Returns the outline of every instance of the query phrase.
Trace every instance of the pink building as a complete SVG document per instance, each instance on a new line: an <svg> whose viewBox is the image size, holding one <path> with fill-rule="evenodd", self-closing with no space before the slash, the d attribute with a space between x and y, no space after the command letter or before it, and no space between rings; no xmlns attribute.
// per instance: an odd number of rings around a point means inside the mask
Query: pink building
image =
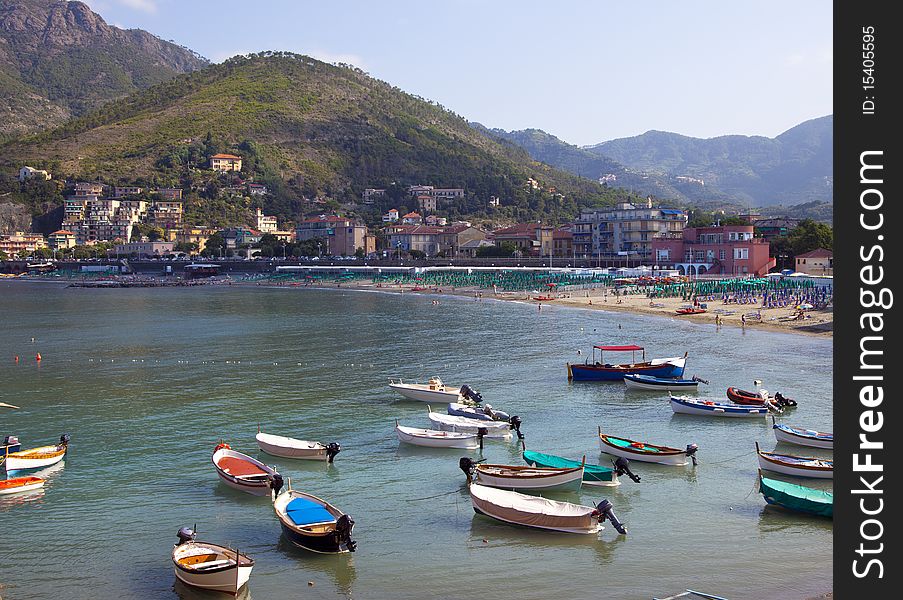
<svg viewBox="0 0 903 600"><path fill-rule="evenodd" d="M763 239L754 237L754 227L750 225L732 225L696 228L686 228L680 233L666 233L652 240L652 259L656 265L663 267L672 267L687 275L763 275L776 265L775 259L770 257L769 243Z"/></svg>

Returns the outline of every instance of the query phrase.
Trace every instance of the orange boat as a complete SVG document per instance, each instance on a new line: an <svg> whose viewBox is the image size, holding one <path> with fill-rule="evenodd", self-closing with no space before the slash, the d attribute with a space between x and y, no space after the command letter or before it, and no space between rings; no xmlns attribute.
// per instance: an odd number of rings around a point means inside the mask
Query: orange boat
<svg viewBox="0 0 903 600"><path fill-rule="evenodd" d="M686 315L699 314L707 312L707 310L702 308L694 307L687 307L681 308L676 310L676 314L681 315Z"/></svg>
<svg viewBox="0 0 903 600"><path fill-rule="evenodd" d="M27 476L0 480L0 495L30 491L43 487L45 480L39 477L33 476Z"/></svg>

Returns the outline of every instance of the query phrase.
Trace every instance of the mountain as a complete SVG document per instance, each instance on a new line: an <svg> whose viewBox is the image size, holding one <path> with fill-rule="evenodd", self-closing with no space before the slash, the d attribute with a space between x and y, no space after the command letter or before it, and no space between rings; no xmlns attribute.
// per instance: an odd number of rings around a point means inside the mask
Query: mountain
<svg viewBox="0 0 903 600"><path fill-rule="evenodd" d="M587 178L604 182L613 187L627 188L642 196L653 196L660 199L676 200L678 204L687 202L691 197L696 204L707 204L720 205L732 201L730 197L712 188L696 189L697 185L670 176L631 169L608 157L565 142L553 135L538 129L529 129L509 132L502 129L490 129L478 123L471 123L472 127L491 135L510 142L524 149L536 160Z"/></svg>
<svg viewBox="0 0 903 600"><path fill-rule="evenodd" d="M111 26L82 2L58 0L0 0L0 138L17 136L59 125L72 116L82 115L112 99L119 98L169 79L177 74L189 72L206 66L208 61L189 50L173 43L164 41L142 30L125 30Z"/></svg>
<svg viewBox="0 0 903 600"><path fill-rule="evenodd" d="M0 148L0 163L7 168L22 164L48 166L56 178L68 175L84 180L170 184L197 189L209 184L206 161L213 152L231 152L245 158L243 174L267 182L277 193L277 205L266 207L289 219L298 216L303 199L326 198L348 203L357 201L363 188L419 183L443 187L464 187L468 196L454 208L450 216L482 214L507 220L542 218L561 222L576 216L582 206L610 204L629 195L532 160L524 150L472 129L465 119L432 102L408 94L353 67L331 65L303 56L286 53L266 53L233 59L175 78L111 103L53 130L9 142ZM490 196L501 198L501 208L489 207Z"/></svg>
<svg viewBox="0 0 903 600"><path fill-rule="evenodd" d="M791 205L814 202L832 202L833 195L833 115L804 122L774 138L732 135L706 139L694 138L661 131L650 131L639 136L614 140L586 148L589 152L618 161L629 168L651 173L703 181L705 187L712 187L737 201L755 206L766 206L776 204Z"/></svg>

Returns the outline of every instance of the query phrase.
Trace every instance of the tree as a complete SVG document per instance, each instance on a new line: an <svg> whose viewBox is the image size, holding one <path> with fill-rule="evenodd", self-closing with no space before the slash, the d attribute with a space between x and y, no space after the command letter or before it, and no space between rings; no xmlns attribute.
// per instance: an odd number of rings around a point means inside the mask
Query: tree
<svg viewBox="0 0 903 600"><path fill-rule="evenodd" d="M823 223L817 222L811 219L804 219L787 236L793 256L796 256L819 248L823 248L829 250L833 250L833 243L834 239L832 226Z"/></svg>
<svg viewBox="0 0 903 600"><path fill-rule="evenodd" d="M509 257L513 256L516 250L516 246L511 242L502 242L502 244L498 246L484 246L477 249L476 256L481 258L488 257Z"/></svg>
<svg viewBox="0 0 903 600"><path fill-rule="evenodd" d="M226 248L226 242L224 236L219 231L209 236L205 244L205 247L201 254L206 257L213 257L220 256Z"/></svg>
<svg viewBox="0 0 903 600"><path fill-rule="evenodd" d="M4 261L9 260L9 255L4 251L0 250L0 261Z"/></svg>

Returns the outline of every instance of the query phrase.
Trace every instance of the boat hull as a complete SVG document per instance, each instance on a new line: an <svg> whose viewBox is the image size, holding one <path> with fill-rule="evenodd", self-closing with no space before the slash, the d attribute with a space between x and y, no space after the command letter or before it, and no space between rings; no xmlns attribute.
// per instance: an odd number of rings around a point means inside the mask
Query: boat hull
<svg viewBox="0 0 903 600"><path fill-rule="evenodd" d="M607 439L609 436L600 435L599 440L600 449L602 453L618 457L623 457L633 461L652 463L675 466L683 466L689 463L690 460L686 451L672 448L668 448L643 444L645 448L660 448L659 452L645 451L639 448L627 447L621 447L613 443ZM624 440L630 443L631 440Z"/></svg>
<svg viewBox="0 0 903 600"><path fill-rule="evenodd" d="M45 446L7 454L4 464L8 473L14 471L22 471L38 469L56 464L63 460L67 452L67 446Z"/></svg>
<svg viewBox="0 0 903 600"><path fill-rule="evenodd" d="M309 551L324 554L338 554L352 552L355 545L350 539L353 528L353 520L345 538L337 532L337 521L346 514L321 498L293 490L287 490L277 496L274 502L274 510L286 538L295 545ZM290 516L291 504L296 500L304 503L308 509L313 508L327 518L319 520L306 521L302 524L295 523Z"/></svg>
<svg viewBox="0 0 903 600"><path fill-rule="evenodd" d="M475 512L506 523L539 529L575 534L594 534L604 529L598 519L591 515L593 508L549 500L505 490L501 490L478 485L471 485L470 489L472 504ZM550 514L557 509L564 514Z"/></svg>
<svg viewBox="0 0 903 600"><path fill-rule="evenodd" d="M486 429L487 433L484 437L488 438L509 440L513 438L513 432L509 423L498 421L483 421L476 419L451 415L444 415L437 413L430 412L429 415L430 422L438 429L443 431L469 433L474 435L478 434L479 429Z"/></svg>
<svg viewBox="0 0 903 600"><path fill-rule="evenodd" d="M483 411L483 407L476 407L454 402L448 404L447 414L453 416L460 416L483 421L498 422L506 422L511 416L501 411L492 411L496 417L491 416Z"/></svg>
<svg viewBox="0 0 903 600"><path fill-rule="evenodd" d="M316 460L327 461L327 451L325 445L315 442L310 442L266 434L259 434L256 437L257 443L260 450L270 455L279 457L306 460ZM280 440L288 440L288 442L283 442Z"/></svg>
<svg viewBox="0 0 903 600"><path fill-rule="evenodd" d="M279 475L276 470L251 457L227 448L217 448L212 457L212 462L221 481L231 488L257 496L265 496L271 493L269 476Z"/></svg>
<svg viewBox="0 0 903 600"><path fill-rule="evenodd" d="M240 566L235 565L235 551L218 545L192 541L175 547L172 554L172 559L175 576L185 584L198 588L234 594L249 582L254 563L244 555L240 555ZM232 557L228 563L199 571L188 568L179 564L177 560L179 556L185 556L187 552L191 552L193 548L214 550L220 553L224 552Z"/></svg>
<svg viewBox="0 0 903 600"><path fill-rule="evenodd" d="M700 382L693 380L675 379L669 380L658 378L652 380L632 377L632 373L624 376L625 387L632 390L654 391L687 390L696 391Z"/></svg>
<svg viewBox="0 0 903 600"><path fill-rule="evenodd" d="M0 480L0 495L6 495L31 491L44 487L45 480L38 477L18 477L13 479Z"/></svg>
<svg viewBox="0 0 903 600"><path fill-rule="evenodd" d="M773 425L774 434L777 441L808 447L827 449L833 449L833 435L829 440L823 436L818 436L818 432L806 430L801 430L780 425Z"/></svg>
<svg viewBox="0 0 903 600"><path fill-rule="evenodd" d="M519 491L578 491L582 484L584 468L571 469L551 469L545 473L541 473L537 470L527 469L531 476L526 473L518 475L505 475L491 472L493 465L478 465L475 472L474 480L481 485L503 489Z"/></svg>
<svg viewBox="0 0 903 600"><path fill-rule="evenodd" d="M764 477L760 473L760 491L768 504L782 507L789 510L822 517L833 518L833 493L814 489Z"/></svg>
<svg viewBox="0 0 903 600"><path fill-rule="evenodd" d="M769 412L768 408L764 407L733 405L713 402L709 404L701 402L694 402L672 397L670 402L674 413L681 414L736 418L761 418L767 416Z"/></svg>
<svg viewBox="0 0 903 600"><path fill-rule="evenodd" d="M775 472L797 477L825 479L833 479L833 461L820 461L815 465L803 464L792 464L778 459L773 455L769 453L759 453L759 465L761 469ZM830 466L824 466L820 463L826 463L830 462Z"/></svg>
<svg viewBox="0 0 903 600"><path fill-rule="evenodd" d="M595 364L567 364L569 379L576 381L622 381L625 374L640 374L663 378L679 378L683 376L686 363L686 358L671 358L667 359L659 359L643 363L614 365L597 363Z"/></svg>
<svg viewBox="0 0 903 600"><path fill-rule="evenodd" d="M427 385L422 387L416 384L397 384L393 383L388 386L400 394L407 399L422 402L437 404L459 402L462 398L459 388L447 388L444 390L430 390Z"/></svg>
<svg viewBox="0 0 903 600"><path fill-rule="evenodd" d="M610 487L620 485L619 477L613 469L597 465L585 465L582 486L591 486ZM528 465L547 468L572 468L580 466L581 462L531 451L524 451L522 457Z"/></svg>
<svg viewBox="0 0 903 600"><path fill-rule="evenodd" d="M437 448L450 448L472 450L480 448L479 438L475 435L468 434L454 435L459 432L453 432L430 430L426 430L397 426L396 433L399 441L407 444L424 447ZM438 434L453 434L443 436ZM432 431L427 435L426 431Z"/></svg>

